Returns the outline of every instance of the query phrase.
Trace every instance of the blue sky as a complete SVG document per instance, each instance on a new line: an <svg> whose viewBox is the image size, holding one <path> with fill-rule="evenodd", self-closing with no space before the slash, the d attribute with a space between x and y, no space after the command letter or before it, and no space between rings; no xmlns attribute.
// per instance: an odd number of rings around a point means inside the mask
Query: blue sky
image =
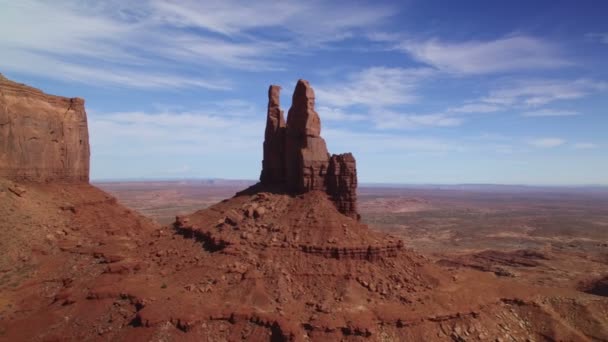
<svg viewBox="0 0 608 342"><path fill-rule="evenodd" d="M158 0L140 1L0 1L0 72L15 80L37 86L49 93L86 98L91 139L93 179L151 178L214 178L257 179L260 171L268 85L282 85L282 107L287 112L295 83L300 77L310 81L315 90L325 138L331 153L353 152L357 158L360 181L402 183L486 183L555 185L608 184L608 26L606 1L300 1L183 1Z"/></svg>

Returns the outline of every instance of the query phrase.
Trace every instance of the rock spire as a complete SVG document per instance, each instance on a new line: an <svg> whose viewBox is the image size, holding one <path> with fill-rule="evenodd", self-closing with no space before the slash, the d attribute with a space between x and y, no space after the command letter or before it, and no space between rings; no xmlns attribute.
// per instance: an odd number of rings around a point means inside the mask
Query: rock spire
<svg viewBox="0 0 608 342"><path fill-rule="evenodd" d="M348 216L359 219L356 207L356 196L357 178L355 158L350 153L330 156L325 141L321 136L321 123L319 115L315 110L315 93L307 80L298 80L292 98L292 104L289 110L286 125L283 116L283 112L279 106L279 98L280 86L270 86L266 129L265 133L263 166L260 180L262 184L283 186L285 190L291 193L303 193L314 190L327 192L339 211Z"/></svg>
<svg viewBox="0 0 608 342"><path fill-rule="evenodd" d="M274 85L270 85L268 93L269 100L268 104L267 119L263 149L263 165L260 179L262 183L271 184L283 183L286 181L285 144L285 134L286 126L283 112L280 108L280 86Z"/></svg>

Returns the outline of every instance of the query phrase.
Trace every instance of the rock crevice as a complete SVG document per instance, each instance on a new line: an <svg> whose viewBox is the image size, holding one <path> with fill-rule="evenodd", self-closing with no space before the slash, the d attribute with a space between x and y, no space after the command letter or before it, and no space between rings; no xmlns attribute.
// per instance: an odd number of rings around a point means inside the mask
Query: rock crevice
<svg viewBox="0 0 608 342"><path fill-rule="evenodd" d="M270 85L266 129L265 134L263 164L260 180L262 184L283 186L288 192L298 194L316 190L326 192L332 200L340 212L350 217L359 218L356 206L356 193L357 181L356 162L354 156L350 153L329 156L325 140L321 136L321 123L319 115L315 110L315 93L307 80L299 80L294 91L286 123L279 103L280 87L275 85Z"/></svg>

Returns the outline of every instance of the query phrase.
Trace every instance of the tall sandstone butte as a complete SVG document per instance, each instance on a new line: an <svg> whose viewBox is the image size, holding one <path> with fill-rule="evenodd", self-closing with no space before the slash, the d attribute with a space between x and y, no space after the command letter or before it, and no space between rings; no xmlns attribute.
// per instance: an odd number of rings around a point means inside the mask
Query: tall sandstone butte
<svg viewBox="0 0 608 342"><path fill-rule="evenodd" d="M307 80L299 80L293 94L291 107L288 113L287 121L284 125L283 112L279 106L280 86L270 86L266 129L265 133L263 167L260 180L263 185L283 185L289 193L303 193L315 190L327 192L339 211L348 216L358 219L356 200L357 177L355 157L351 154L329 155L325 141L321 136L321 123L319 115L315 110L315 96L314 91Z"/></svg>
<svg viewBox="0 0 608 342"><path fill-rule="evenodd" d="M89 182L89 163L90 153L87 120L83 99L48 95L37 89L11 81L0 74L0 177L16 181L51 182Z"/></svg>

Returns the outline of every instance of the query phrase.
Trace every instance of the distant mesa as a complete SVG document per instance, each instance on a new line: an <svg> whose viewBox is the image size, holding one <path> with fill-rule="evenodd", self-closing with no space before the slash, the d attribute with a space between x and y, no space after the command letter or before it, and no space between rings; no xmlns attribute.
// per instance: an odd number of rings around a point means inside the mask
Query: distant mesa
<svg viewBox="0 0 608 342"><path fill-rule="evenodd" d="M280 87L275 85L270 86L268 94L269 98L262 167L260 182L265 185L278 185L284 187L287 192L298 194L316 190L326 192L339 211L345 215L356 219L360 217L357 211L356 200L357 177L356 160L351 153L336 155L329 155L325 141L321 136L321 123L319 115L315 110L315 94L308 81L300 79L297 83L292 99L292 103L286 122L280 107Z"/></svg>
<svg viewBox="0 0 608 342"><path fill-rule="evenodd" d="M83 99L48 95L37 89L9 80L0 74L0 177L16 181L49 182L89 182L89 173L90 153L87 120Z"/></svg>

